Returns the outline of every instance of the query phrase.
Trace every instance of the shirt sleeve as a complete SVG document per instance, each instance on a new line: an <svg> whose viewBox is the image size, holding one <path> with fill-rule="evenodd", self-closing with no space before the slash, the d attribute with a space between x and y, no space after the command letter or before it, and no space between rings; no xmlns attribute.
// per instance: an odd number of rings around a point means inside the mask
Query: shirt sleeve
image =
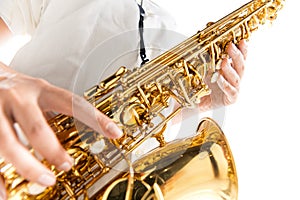
<svg viewBox="0 0 300 200"><path fill-rule="evenodd" d="M1 0L0 3L0 16L6 23L10 29L14 34L27 34L32 35L32 34L38 25L43 11L45 8L47 0Z"/></svg>

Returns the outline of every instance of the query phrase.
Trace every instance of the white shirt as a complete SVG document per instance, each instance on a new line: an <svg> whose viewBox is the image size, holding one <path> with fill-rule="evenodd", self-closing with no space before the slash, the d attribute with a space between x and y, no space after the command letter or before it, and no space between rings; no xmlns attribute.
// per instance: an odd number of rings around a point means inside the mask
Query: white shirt
<svg viewBox="0 0 300 200"><path fill-rule="evenodd" d="M140 39L138 25L140 18L139 8L135 0L31 0L1 0L0 7L0 15L6 22L12 31L18 34L26 33L32 36L30 42L17 52L10 65L11 67L20 72L31 76L43 78L53 84L67 89L81 95L84 91L113 73L122 65L131 68L140 64L139 53L139 43ZM147 48L147 55L150 59L184 40L184 36L171 31L175 28L175 23L172 17L157 5L150 0L143 0L143 7L145 11L144 27L145 45ZM170 140L176 136L173 132L170 136ZM142 146L151 145L149 141Z"/></svg>
<svg viewBox="0 0 300 200"><path fill-rule="evenodd" d="M82 94L83 90L95 84L100 80L115 72L117 68L106 66L108 61L104 62L97 60L98 67L97 72L93 72L85 77L86 83L78 83L81 67L93 49L103 43L109 43L110 38L111 51L127 52L135 49L136 53L129 56L131 58L123 62L119 60L117 64L124 65L129 68L136 66L140 62L138 53L139 47L138 23L140 18L138 6L135 0L63 0L1 0L0 5L0 15L6 22L14 33L19 34L27 33L32 36L31 41L18 51L10 65L11 67L20 72L33 76L42 78L47 80L53 84L73 91L73 92ZM146 14L144 22L144 28L154 28L158 30L171 30L175 28L175 23L171 16L150 0L144 0L143 4ZM161 36L156 30L156 34L149 34L148 40L145 35L145 43L153 45ZM123 33L130 35L130 38L123 38L121 43L117 44L113 42L115 36L119 36ZM81 89L73 89L79 84L83 85ZM109 69L107 73L103 76L103 70ZM175 41L171 44L175 44L182 39ZM94 76L95 80L91 80L90 76ZM95 77L101 73L102 77ZM104 54L109 51L103 50ZM147 36L147 29L145 33Z"/></svg>

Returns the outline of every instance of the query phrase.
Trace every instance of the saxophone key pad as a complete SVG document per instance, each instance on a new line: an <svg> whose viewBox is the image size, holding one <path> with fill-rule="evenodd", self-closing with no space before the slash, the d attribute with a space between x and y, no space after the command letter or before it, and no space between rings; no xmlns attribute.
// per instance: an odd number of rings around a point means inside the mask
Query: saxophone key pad
<svg viewBox="0 0 300 200"><path fill-rule="evenodd" d="M90 148L89 148L92 154L98 154L102 152L106 147L106 145L104 139L100 139L102 140L99 140L95 142L92 144L91 144Z"/></svg>

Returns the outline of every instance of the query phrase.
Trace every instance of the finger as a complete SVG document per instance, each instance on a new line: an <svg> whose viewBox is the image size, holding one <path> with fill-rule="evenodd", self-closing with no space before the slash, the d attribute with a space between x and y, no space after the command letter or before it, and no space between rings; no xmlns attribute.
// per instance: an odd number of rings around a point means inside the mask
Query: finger
<svg viewBox="0 0 300 200"><path fill-rule="evenodd" d="M227 105L235 102L237 98L238 93L238 89L234 87L221 75L217 81L217 83L219 87L222 91L224 93L224 97L223 100L225 105Z"/></svg>
<svg viewBox="0 0 300 200"><path fill-rule="evenodd" d="M221 64L221 73L226 80L227 81L233 86L237 88L239 87L240 79L239 75L237 73L232 67L229 60L230 59L224 58Z"/></svg>
<svg viewBox="0 0 300 200"><path fill-rule="evenodd" d="M232 65L237 72L240 77L242 77L244 72L245 64L244 57L240 50L232 43L230 43L227 49L228 56L229 55L232 59Z"/></svg>
<svg viewBox="0 0 300 200"><path fill-rule="evenodd" d="M245 39L244 39L240 41L238 45L238 47L243 55L245 60L246 60L248 52L248 45Z"/></svg>
<svg viewBox="0 0 300 200"><path fill-rule="evenodd" d="M44 117L43 113L37 105L38 104L33 104L27 103L26 106L19 102L14 104L13 110L13 114L14 118L19 124L25 135L35 151L52 164L56 166L58 170L70 171L73 162L71 157L67 153L61 145L53 131L52 131Z"/></svg>
<svg viewBox="0 0 300 200"><path fill-rule="evenodd" d="M3 177L2 177L0 173L0 200L5 200L7 198L5 186Z"/></svg>
<svg viewBox="0 0 300 200"><path fill-rule="evenodd" d="M8 120L8 116L0 111L0 139L1 137L0 144L1 147L0 152L0 156L4 158L7 163L11 163L17 170L20 175L26 179L44 186L50 186L55 185L56 179L52 172L42 164L18 141L15 133L12 127L12 121Z"/></svg>
<svg viewBox="0 0 300 200"><path fill-rule="evenodd" d="M44 104L49 109L69 115L73 116L88 126L92 128L96 131L103 134L107 137L112 138L117 138L122 137L123 133L113 121L94 107L88 102L84 99L63 89L51 86L46 91L43 98Z"/></svg>
<svg viewBox="0 0 300 200"><path fill-rule="evenodd" d="M107 137L112 138L117 138L122 137L123 133L113 121L108 117L98 110L85 100L82 98L77 96L73 96L73 114L76 118L85 123L89 126L92 127L96 127L95 131L96 130L99 130L100 132L101 133Z"/></svg>
<svg viewBox="0 0 300 200"><path fill-rule="evenodd" d="M201 101L198 107L199 107L200 111L203 112L209 110L211 110L212 106L212 100L211 95L208 95L203 97L202 96Z"/></svg>

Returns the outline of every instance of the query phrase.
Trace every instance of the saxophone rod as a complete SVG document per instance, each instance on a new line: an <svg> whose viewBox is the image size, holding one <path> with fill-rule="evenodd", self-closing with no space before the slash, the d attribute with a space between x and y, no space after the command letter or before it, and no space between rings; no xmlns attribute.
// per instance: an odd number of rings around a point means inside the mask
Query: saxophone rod
<svg viewBox="0 0 300 200"><path fill-rule="evenodd" d="M161 65L169 66L175 63L184 56L186 59L190 59L198 54L203 52L209 48L213 49L213 45L225 34L227 34L232 31L236 28L240 26L248 20L255 14L256 14L271 4L273 2L270 0L263 4L254 11L247 17L242 20L236 24L230 29L219 35L212 40L212 42L206 42L211 40L211 38L207 38L201 42L200 40L204 35L212 31L215 32L219 25L227 21L227 18L238 17L240 9L246 8L250 5L255 3L257 1L251 1L246 4L238 9L219 20L215 23L207 27L203 30L199 32L182 43L174 47L168 51L157 57L148 63L147 63L140 69L143 69L139 75L140 76L136 76L136 72L128 75L127 80L127 84L130 84L130 81L136 81L140 80L140 82L145 82L150 75L155 73L161 70ZM186 56L187 52L181 50L189 47L192 50L188 52L194 51L193 53L187 56ZM128 87L126 92L131 92L136 88ZM246 25L247 32L251 32L250 31ZM198 50L196 49L200 47L198 46L202 47ZM186 54L181 54L185 52ZM214 57L212 63L214 62ZM204 46L200 46L204 44Z"/></svg>
<svg viewBox="0 0 300 200"><path fill-rule="evenodd" d="M239 13L240 9L247 8L250 4L254 4L256 2L254 1L250 1L239 9L236 10L230 14L224 17L223 18L212 25L199 32L182 43L174 47L168 51L159 56L148 63L145 64L145 68L149 67L146 74L146 69L145 71L141 73L139 77L143 77L148 74L148 76L149 76L160 70L161 65L166 66L168 66L178 61L178 60L184 56L185 55L181 55L183 47L188 48L186 47L192 46L193 50L199 47L199 44L204 43L208 40L208 38L200 43L199 37L203 34L207 34L205 33L211 31L214 29L218 28L218 25L223 23L227 18L231 18L237 16ZM213 42L215 42L222 37L225 33L227 34L228 33L239 26L255 14L256 14L267 6L272 3L270 0L269 1L262 5L254 11L253 10L252 14L245 18L221 35L218 35L214 40L213 38ZM130 80L139 81L135 78L135 76L134 72L127 77L129 81ZM200 52L205 50L210 46L213 44L209 43L204 46L201 47ZM189 56L189 57L193 56L200 51L196 51L196 52ZM186 53L184 50L183 52Z"/></svg>
<svg viewBox="0 0 300 200"><path fill-rule="evenodd" d="M159 132L160 129L164 127L163 126L173 118L184 108L182 107L178 107L176 110L167 117L166 117L164 121L160 123L153 129L152 129L150 133L148 134L143 138L135 145L134 146L134 147L128 150L124 153L125 155L126 156L127 156L134 150L142 143L146 140L153 136L154 135L158 132Z"/></svg>

